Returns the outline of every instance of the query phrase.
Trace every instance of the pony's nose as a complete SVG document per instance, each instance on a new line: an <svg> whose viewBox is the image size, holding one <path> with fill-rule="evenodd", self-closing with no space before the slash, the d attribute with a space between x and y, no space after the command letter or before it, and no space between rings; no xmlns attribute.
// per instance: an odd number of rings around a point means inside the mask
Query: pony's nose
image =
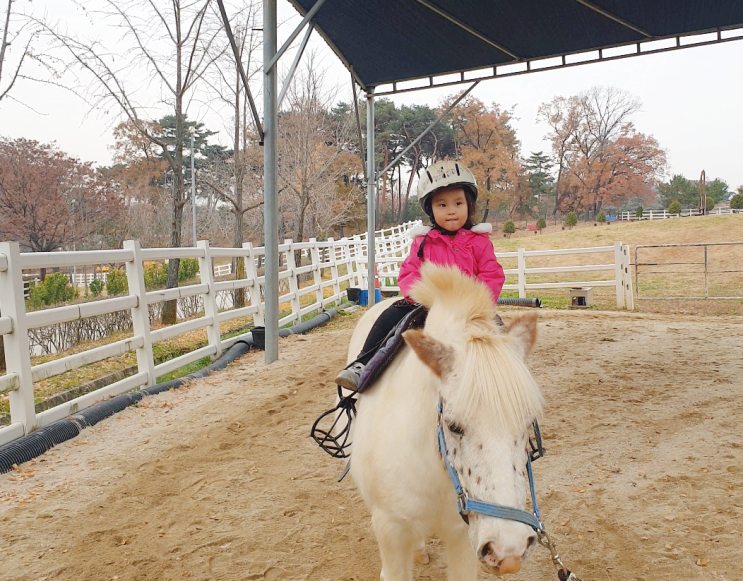
<svg viewBox="0 0 743 581"><path fill-rule="evenodd" d="M478 558L485 565L494 569L497 575L513 574L519 572L521 567L521 558L516 556L511 556L501 559L499 557L495 551L495 548L492 542L488 542L482 546L478 552Z"/></svg>

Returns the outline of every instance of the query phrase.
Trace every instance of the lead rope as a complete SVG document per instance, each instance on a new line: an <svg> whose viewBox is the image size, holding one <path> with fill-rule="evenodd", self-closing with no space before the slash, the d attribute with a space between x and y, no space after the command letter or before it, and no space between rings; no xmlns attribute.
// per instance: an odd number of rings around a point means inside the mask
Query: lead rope
<svg viewBox="0 0 743 581"><path fill-rule="evenodd" d="M532 468L532 462L531 455L527 453L527 469L529 481L533 512L539 523L539 528L536 530L539 543L550 551L551 559L557 570L558 577L560 581L579 581L581 580L563 564L554 544L551 540L541 520L535 490ZM538 438L538 445L541 449L541 438ZM538 426L535 421L535 430L538 434Z"/></svg>

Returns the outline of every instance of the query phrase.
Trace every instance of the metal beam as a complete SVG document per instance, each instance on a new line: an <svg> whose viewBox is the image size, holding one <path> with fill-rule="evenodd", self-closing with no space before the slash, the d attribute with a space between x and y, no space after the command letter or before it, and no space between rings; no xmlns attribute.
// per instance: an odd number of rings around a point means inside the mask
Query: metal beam
<svg viewBox="0 0 743 581"><path fill-rule="evenodd" d="M509 49L487 37L482 34L444 10L433 4L427 0L415 0L415 1L449 21L482 41L508 55L518 62L522 58Z"/></svg>
<svg viewBox="0 0 743 581"><path fill-rule="evenodd" d="M309 26L305 35L296 54L286 78L284 79L284 83L278 98L277 106L277 110L280 110L284 98L287 92L292 79L311 35L314 29L314 23L311 23Z"/></svg>
<svg viewBox="0 0 743 581"><path fill-rule="evenodd" d="M259 137L262 144L264 140L264 132L252 94L250 90L248 81L234 36L232 32L230 23L222 0L217 0L221 16L224 24L225 30L231 45L236 63L250 107Z"/></svg>
<svg viewBox="0 0 743 581"><path fill-rule="evenodd" d="M286 51L294 40L299 34L303 28L314 16L326 0L317 0L315 4L306 15L301 22L295 29L284 44L282 46L275 54L266 67L266 70L270 70L274 68L277 62Z"/></svg>
<svg viewBox="0 0 743 581"><path fill-rule="evenodd" d="M367 245L368 267L367 275L368 305L372 306L375 302L375 219L376 215L375 200L375 150L374 91L372 87L367 93L367 159L366 168L367 192Z"/></svg>
<svg viewBox="0 0 743 581"><path fill-rule="evenodd" d="M623 19L595 5L587 0L575 0L576 2L605 17L623 26L648 38L652 38L652 35Z"/></svg>
<svg viewBox="0 0 743 581"><path fill-rule="evenodd" d="M633 57L663 53L697 47L713 45L743 40L743 28L738 27L725 30L732 30L739 31L741 35L722 38L719 33L716 39L681 45L681 39L687 39L695 36L721 31L715 30L704 31L697 34L657 38L611 47L554 55L536 59L523 61L519 63L506 63L492 67L493 73L452 81L436 82L437 76L446 77L457 71L453 71L434 76L401 79L381 84L393 86L390 90L377 90L375 95L379 97L428 89L458 85L467 82L488 80L574 67L601 62L608 62ZM646 50L642 49L644 43L654 43L658 41L676 39L676 46ZM591 59L570 63L565 60L567 56L583 55L597 52L597 57ZM606 56L605 51L610 48L615 49L634 47L634 52L612 56ZM428 80L426 85L400 89L396 88L397 83ZM546 66L540 66L542 62L561 58L562 63ZM524 67L518 70L511 70L518 65ZM508 72L498 72L505 67Z"/></svg>
<svg viewBox="0 0 743 581"><path fill-rule="evenodd" d="M409 150L422 140L422 138L426 135L446 116L450 113L452 109L474 89L478 85L480 81L476 81L465 91L434 121L389 164L377 174L379 177L397 164Z"/></svg>
<svg viewBox="0 0 743 581"><path fill-rule="evenodd" d="M278 146L277 131L278 127L277 92L277 70L267 66L276 53L277 41L277 0L263 0L263 48L264 70L264 122L265 126L264 147L264 218L265 274L265 362L270 363L278 360L278 299L279 295L278 280L279 254L278 249L278 190L277 186L278 168Z"/></svg>
<svg viewBox="0 0 743 581"><path fill-rule="evenodd" d="M364 155L364 145L362 132L361 125L360 114L358 104L358 99L354 77L353 73L351 73L352 87L354 106L355 115L358 135L361 160L363 166L365 158Z"/></svg>

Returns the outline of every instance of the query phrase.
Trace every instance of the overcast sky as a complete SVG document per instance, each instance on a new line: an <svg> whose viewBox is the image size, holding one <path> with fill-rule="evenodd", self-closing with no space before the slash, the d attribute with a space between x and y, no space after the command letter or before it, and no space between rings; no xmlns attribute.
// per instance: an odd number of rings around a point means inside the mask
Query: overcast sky
<svg viewBox="0 0 743 581"><path fill-rule="evenodd" d="M568 96L597 85L619 87L640 98L644 106L634 119L638 131L655 136L668 155L669 174L679 173L696 180L704 169L709 180L716 177L726 180L733 190L743 184L743 46L742 40L712 46L691 48L658 55L651 55L483 82L472 93L481 100L514 109L514 124L525 156L534 151L550 151L544 139L548 127L535 123L538 106L558 95ZM13 138L23 137L43 142L56 141L61 149L84 160L102 164L110 163L111 128L117 118L114 110L107 116L89 112L87 105L70 93L52 87L19 82L12 94L20 103L6 99L0 103L0 135ZM311 45L317 52L322 66L328 69L327 80L338 85L338 99L351 100L349 75L316 33ZM464 90L463 86L419 91L392 97L399 104L439 104L443 97ZM45 9L55 11L73 28L84 25L77 9L61 0L47 0ZM299 20L287 2L280 0L280 44ZM203 107L189 110L190 116L204 121L211 129L222 130L230 124ZM226 145L230 140L225 131L219 140ZM283 66L287 68L292 57L288 55Z"/></svg>

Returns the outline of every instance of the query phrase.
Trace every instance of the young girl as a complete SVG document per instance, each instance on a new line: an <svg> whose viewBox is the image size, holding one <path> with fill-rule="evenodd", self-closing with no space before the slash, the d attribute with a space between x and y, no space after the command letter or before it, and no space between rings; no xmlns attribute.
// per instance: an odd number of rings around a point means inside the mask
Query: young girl
<svg viewBox="0 0 743 581"><path fill-rule="evenodd" d="M493 246L488 237L493 227L489 224L473 224L477 197L477 186L474 176L464 165L454 161L442 161L434 164L425 171L418 183L418 199L421 206L432 222L433 228L422 226L413 229L410 234L414 239L410 254L401 265L398 284L405 299L411 303L409 293L413 285L420 277L420 266L426 261L444 265L455 265L465 273L480 280L490 288L494 301L497 301L505 280L503 270L496 259ZM364 368L387 335L410 310L406 305L396 303L381 314L372 328L359 357L336 377L336 384L352 391L357 390L359 378Z"/></svg>

